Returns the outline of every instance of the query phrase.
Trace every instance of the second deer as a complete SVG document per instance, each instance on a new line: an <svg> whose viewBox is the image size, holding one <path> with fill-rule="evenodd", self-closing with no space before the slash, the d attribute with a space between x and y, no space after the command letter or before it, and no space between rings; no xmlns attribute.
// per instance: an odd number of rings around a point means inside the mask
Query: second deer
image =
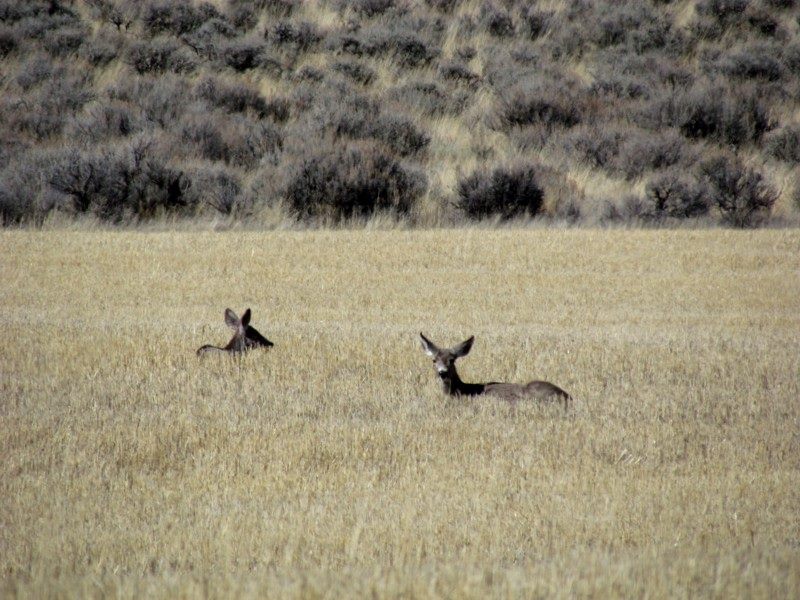
<svg viewBox="0 0 800 600"><path fill-rule="evenodd" d="M474 336L452 348L440 348L420 333L423 350L433 359L434 366L441 381L444 391L451 396L468 396L487 395L497 397L513 403L521 399L529 398L544 401L554 401L563 403L565 410L572 400L571 396L565 391L556 385L546 381L532 381L526 384L502 383L497 382L481 383L464 383L456 371L455 360L468 354L474 342Z"/></svg>
<svg viewBox="0 0 800 600"><path fill-rule="evenodd" d="M255 328L249 325L251 317L251 310L248 308L240 319L230 308L226 308L224 315L225 323L235 331L234 335L225 347L220 347L212 345L204 345L197 350L197 355L201 356L206 353L211 352L241 353L253 348L261 347L266 348L272 347L274 344L261 335Z"/></svg>

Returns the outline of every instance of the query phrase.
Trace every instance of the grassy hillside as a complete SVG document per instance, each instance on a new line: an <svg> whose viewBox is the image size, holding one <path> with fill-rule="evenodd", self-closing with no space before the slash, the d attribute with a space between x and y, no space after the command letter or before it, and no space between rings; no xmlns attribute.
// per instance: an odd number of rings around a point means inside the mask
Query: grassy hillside
<svg viewBox="0 0 800 600"><path fill-rule="evenodd" d="M797 597L800 590L800 316L800 235L793 230L730 231L322 231L245 234L0 232L0 420L0 595L10 597L399 597ZM577 399L572 413L522 404L515 410L493 400L455 401L442 397L430 360L417 343L420 329L442 345L477 335L472 353L460 361L466 381L549 379L568 389ZM224 307L253 308L253 324L277 345L239 360L194 355L201 343L224 343L230 334L221 320Z"/></svg>
<svg viewBox="0 0 800 600"><path fill-rule="evenodd" d="M202 2L111 0L0 0L0 216L5 223L40 222L53 214L84 215L118 224L172 216L251 222L266 226L297 222L324 224L382 214L417 225L449 224L466 220L536 216L578 222L670 222L689 219L740 226L758 225L770 217L796 224L800 199L797 168L800 163L800 5L794 0L609 1L295 0L217 0Z"/></svg>

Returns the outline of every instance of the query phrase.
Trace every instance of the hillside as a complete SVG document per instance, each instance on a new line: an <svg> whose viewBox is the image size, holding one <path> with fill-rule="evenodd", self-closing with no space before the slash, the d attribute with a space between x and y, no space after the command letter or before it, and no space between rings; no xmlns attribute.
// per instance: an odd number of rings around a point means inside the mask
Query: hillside
<svg viewBox="0 0 800 600"><path fill-rule="evenodd" d="M743 226L800 220L800 2L785 0L459 2L448 0L239 0L199 2L112 0L0 0L0 208L3 223L42 222L50 215L89 216L109 223L132 223L167 217L212 218L272 226L282 223L328 224L380 214L422 227L474 220L536 216L558 222L719 223Z"/></svg>

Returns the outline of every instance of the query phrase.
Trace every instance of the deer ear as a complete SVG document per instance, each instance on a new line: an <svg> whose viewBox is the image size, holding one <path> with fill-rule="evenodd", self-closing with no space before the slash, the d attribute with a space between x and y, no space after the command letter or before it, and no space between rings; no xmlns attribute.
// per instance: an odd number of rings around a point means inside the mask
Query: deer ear
<svg viewBox="0 0 800 600"><path fill-rule="evenodd" d="M421 344L423 349L429 356L434 357L439 351L435 344L429 340L420 332Z"/></svg>
<svg viewBox="0 0 800 600"><path fill-rule="evenodd" d="M250 308L248 308L243 315L241 320L241 324L245 327L247 327L250 321L251 317L251 312Z"/></svg>
<svg viewBox="0 0 800 600"><path fill-rule="evenodd" d="M453 354L459 357L463 357L469 353L474 342L474 336L472 336L460 344L453 349Z"/></svg>
<svg viewBox="0 0 800 600"><path fill-rule="evenodd" d="M239 321L238 317L235 312L230 309L231 308L226 308L224 315L225 323L230 327L234 329L238 327Z"/></svg>

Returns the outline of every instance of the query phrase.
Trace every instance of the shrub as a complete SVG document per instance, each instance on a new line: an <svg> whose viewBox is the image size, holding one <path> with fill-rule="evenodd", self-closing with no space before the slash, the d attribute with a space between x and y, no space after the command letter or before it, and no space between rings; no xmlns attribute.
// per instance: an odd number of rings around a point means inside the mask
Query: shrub
<svg viewBox="0 0 800 600"><path fill-rule="evenodd" d="M152 218L162 211L173 212L188 207L190 200L186 193L191 183L182 170L170 166L164 156L158 155L147 141L139 140L123 148L105 147L92 151L78 152L66 149L56 162L49 176L49 185L68 199L70 210L79 213L91 213L102 219L119 222L125 218Z"/></svg>
<svg viewBox="0 0 800 600"><path fill-rule="evenodd" d="M777 192L765 182L762 174L743 165L739 159L721 155L701 163L700 172L709 185L711 201L720 211L724 221L736 227L751 227L759 224L768 217L772 207L778 197Z"/></svg>
<svg viewBox="0 0 800 600"><path fill-rule="evenodd" d="M393 8L395 4L394 0L351 0L345 3L341 3L347 5L358 14L370 18L384 13Z"/></svg>
<svg viewBox="0 0 800 600"><path fill-rule="evenodd" d="M0 57L5 57L12 53L19 46L19 40L15 31L10 26L2 25L0 28Z"/></svg>
<svg viewBox="0 0 800 600"><path fill-rule="evenodd" d="M635 179L642 176L649 170L666 168L677 164L684 158L686 145L684 139L672 130L667 130L660 132L635 132L627 136L620 147L616 162L616 170L621 171L627 179Z"/></svg>
<svg viewBox="0 0 800 600"><path fill-rule="evenodd" d="M550 127L561 127L570 128L580 123L582 115L576 98L568 94L566 89L560 87L547 89L541 84L515 86L501 102L500 114L503 121L511 126L521 126L541 124Z"/></svg>
<svg viewBox="0 0 800 600"><path fill-rule="evenodd" d="M307 51L318 43L322 38L314 24L304 21L297 23L286 21L280 21L274 25L268 35L268 39L274 44L281 46L289 45L298 50Z"/></svg>
<svg viewBox="0 0 800 600"><path fill-rule="evenodd" d="M411 31L404 28L388 29L382 26L375 26L364 32L360 38L356 39L344 38L341 43L344 50L357 55L362 54L373 56L391 55L399 66L412 68L426 65L438 54L438 50L430 47L428 43L415 31Z"/></svg>
<svg viewBox="0 0 800 600"><path fill-rule="evenodd" d="M117 102L92 106L88 111L74 118L67 126L66 134L68 139L84 143L130 136L141 131L144 125L140 115L134 113L128 105Z"/></svg>
<svg viewBox="0 0 800 600"><path fill-rule="evenodd" d="M443 79L455 81L461 83L465 83L469 85L473 85L479 80L479 76L462 63L455 61L449 61L440 65L439 70L439 74Z"/></svg>
<svg viewBox="0 0 800 600"><path fill-rule="evenodd" d="M783 75L783 67L776 57L779 53L776 47L761 44L752 46L730 54L721 61L721 69L728 75L744 79L762 79L768 81L778 81Z"/></svg>
<svg viewBox="0 0 800 600"><path fill-rule="evenodd" d="M92 65L96 67L101 67L108 64L117 58L125 40L102 32L91 39L86 41L80 48L80 55Z"/></svg>
<svg viewBox="0 0 800 600"><path fill-rule="evenodd" d="M66 57L77 52L88 35L88 31L81 27L69 27L50 30L44 35L43 44L44 48L51 56L58 57Z"/></svg>
<svg viewBox="0 0 800 600"><path fill-rule="evenodd" d="M496 215L505 219L525 214L532 216L536 215L542 207L544 194L538 182L535 168L530 166L507 168L499 167L490 172L481 169L458 181L456 207L472 219L480 219Z"/></svg>
<svg viewBox="0 0 800 600"><path fill-rule="evenodd" d="M181 120L181 139L192 145L203 158L213 161L222 161L228 164L252 168L267 154L274 154L281 150L283 143L282 135L275 126L265 121L255 122L240 115L225 116L218 114L188 114Z"/></svg>
<svg viewBox="0 0 800 600"><path fill-rule="evenodd" d="M370 85L374 80L376 76L375 72L371 68L356 61L340 61L333 64L331 68L335 71L362 85Z"/></svg>
<svg viewBox="0 0 800 600"><path fill-rule="evenodd" d="M160 0L152 1L143 8L142 21L146 30L151 34L171 33L175 35L182 35L198 29L208 18L221 16L210 4L206 4L200 9L196 8L189 3Z"/></svg>
<svg viewBox="0 0 800 600"><path fill-rule="evenodd" d="M282 98L266 99L255 89L244 84L236 82L227 83L222 80L208 77L203 80L197 85L196 94L213 106L222 108L229 112L238 112L242 113L250 111L260 118L271 118L277 122L283 122L288 118L290 109L289 101Z"/></svg>
<svg viewBox="0 0 800 600"><path fill-rule="evenodd" d="M150 73L161 73L168 71L179 73L185 73L193 71L197 65L193 57L175 40L171 38L156 38L148 41L140 41L132 43L128 50L127 60L136 71L141 74Z"/></svg>
<svg viewBox="0 0 800 600"><path fill-rule="evenodd" d="M481 10L481 19L490 34L497 37L510 37L514 35L515 31L514 23L510 14L502 8L487 2L482 5Z"/></svg>
<svg viewBox="0 0 800 600"><path fill-rule="evenodd" d="M424 150L430 144L430 136L421 131L417 127L409 118L400 115L382 116L372 125L370 131L371 136L383 142L394 152L403 157L416 154Z"/></svg>
<svg viewBox="0 0 800 600"><path fill-rule="evenodd" d="M447 92L439 84L432 82L412 82L397 88L393 88L388 94L389 98L395 102L399 102L410 108L418 110L429 116L448 114L455 115L462 111L466 102L466 96L457 92Z"/></svg>
<svg viewBox="0 0 800 600"><path fill-rule="evenodd" d="M391 210L401 214L407 214L427 187L424 176L405 167L373 145L353 145L339 148L303 159L286 188L286 197L291 207L303 218L318 217L339 219L368 215L379 210Z"/></svg>
<svg viewBox="0 0 800 600"><path fill-rule="evenodd" d="M264 67L279 74L282 69L279 62L270 56L264 43L256 40L248 40L236 39L227 42L222 47L220 54L224 63L235 70L241 72L260 67Z"/></svg>
<svg viewBox="0 0 800 600"><path fill-rule="evenodd" d="M23 91L27 91L46 80L57 77L64 77L66 72L64 68L57 68L50 59L43 55L35 55L23 63L20 67L15 78L16 83L21 87Z"/></svg>
<svg viewBox="0 0 800 600"><path fill-rule="evenodd" d="M705 84L699 84L687 91L679 91L666 99L658 101L643 121L656 130L667 125L677 127L683 135L691 139L708 139L735 146L740 146L749 142L756 142L773 127L765 103L760 99L760 88L744 88L733 91L721 86L709 86Z"/></svg>
<svg viewBox="0 0 800 600"><path fill-rule="evenodd" d="M215 166L199 169L190 173L194 189L202 191L198 200L210 206L220 213L227 215L239 213L243 207L242 185L239 177L229 169L216 165Z"/></svg>
<svg viewBox="0 0 800 600"><path fill-rule="evenodd" d="M207 21L199 28L181 37L182 41L190 47L198 54L208 59L213 59L218 57L219 53L219 48L224 44L224 40L230 39L236 37L237 33L235 27L226 20L218 18L212 18Z"/></svg>
<svg viewBox="0 0 800 600"><path fill-rule="evenodd" d="M765 142L765 146L768 153L779 160L789 163L800 164L800 126L786 126L768 137Z"/></svg>
<svg viewBox="0 0 800 600"><path fill-rule="evenodd" d="M523 12L522 17L525 27L525 31L529 38L535 40L547 33L550 29L553 18L553 12L539 10L532 8L528 8Z"/></svg>
<svg viewBox="0 0 800 600"><path fill-rule="evenodd" d="M606 168L610 166L618 154L623 135L618 132L604 128L591 127L591 128L582 127L565 136L564 146L568 153L576 154L593 168Z"/></svg>
<svg viewBox="0 0 800 600"><path fill-rule="evenodd" d="M49 209L42 201L44 181L43 176L50 163L50 158L47 153L36 151L21 153L0 171L0 225L8 225L37 220Z"/></svg>
<svg viewBox="0 0 800 600"><path fill-rule="evenodd" d="M709 208L706 190L693 178L681 172L671 171L658 175L649 181L646 187L645 205L641 216L652 218L690 218L707 214Z"/></svg>
<svg viewBox="0 0 800 600"><path fill-rule="evenodd" d="M183 79L174 75L166 74L156 78L142 78L138 77L122 80L108 90L108 98L118 100L140 107L146 119L160 127L165 128L175 123L184 112L190 101L190 89L188 83Z"/></svg>
<svg viewBox="0 0 800 600"><path fill-rule="evenodd" d="M722 22L729 22L742 19L746 9L748 8L749 0L705 0L698 3L696 7L697 12L702 15L707 15L716 19Z"/></svg>

